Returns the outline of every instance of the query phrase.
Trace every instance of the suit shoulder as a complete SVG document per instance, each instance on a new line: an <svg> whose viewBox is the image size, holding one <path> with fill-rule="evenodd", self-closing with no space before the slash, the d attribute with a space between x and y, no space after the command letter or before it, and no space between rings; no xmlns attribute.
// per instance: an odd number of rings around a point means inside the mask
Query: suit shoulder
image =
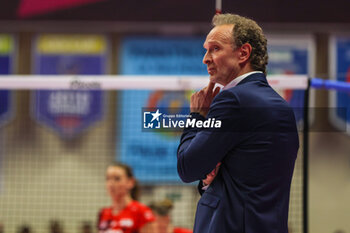
<svg viewBox="0 0 350 233"><path fill-rule="evenodd" d="M231 89L226 89L228 90L223 90L214 98L213 102L228 101L237 101L238 99L237 93Z"/></svg>

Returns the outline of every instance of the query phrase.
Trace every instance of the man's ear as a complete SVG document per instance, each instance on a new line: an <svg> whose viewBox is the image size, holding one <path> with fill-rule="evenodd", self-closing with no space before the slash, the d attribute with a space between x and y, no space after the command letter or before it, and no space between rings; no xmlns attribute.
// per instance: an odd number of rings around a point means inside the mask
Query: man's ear
<svg viewBox="0 0 350 233"><path fill-rule="evenodd" d="M243 44L240 48L240 58L239 56L240 63L244 63L248 61L250 57L252 49L252 46L248 43Z"/></svg>

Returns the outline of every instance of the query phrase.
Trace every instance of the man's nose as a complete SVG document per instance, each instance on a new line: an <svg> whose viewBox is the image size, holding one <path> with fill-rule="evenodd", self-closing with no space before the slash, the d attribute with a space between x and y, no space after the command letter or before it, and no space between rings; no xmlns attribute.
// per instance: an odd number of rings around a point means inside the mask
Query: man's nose
<svg viewBox="0 0 350 233"><path fill-rule="evenodd" d="M203 63L206 64L210 63L211 59L210 54L209 56L208 52L206 52L203 58Z"/></svg>

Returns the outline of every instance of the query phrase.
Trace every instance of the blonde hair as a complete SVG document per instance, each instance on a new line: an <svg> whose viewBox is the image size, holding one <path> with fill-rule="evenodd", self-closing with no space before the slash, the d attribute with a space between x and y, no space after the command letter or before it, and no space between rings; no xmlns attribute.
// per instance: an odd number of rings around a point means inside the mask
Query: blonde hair
<svg viewBox="0 0 350 233"><path fill-rule="evenodd" d="M156 214L162 216L166 216L170 214L168 213L172 210L173 206L173 202L169 199L164 199L164 200L156 202L152 202L149 206Z"/></svg>
<svg viewBox="0 0 350 233"><path fill-rule="evenodd" d="M212 22L213 26L217 26L230 24L234 25L232 33L233 39L233 48L240 47L245 43L249 43L252 47L252 51L250 57L250 63L253 69L258 71L262 71L266 76L266 67L268 63L267 44L267 40L261 28L254 20L234 14L218 14L213 17Z"/></svg>

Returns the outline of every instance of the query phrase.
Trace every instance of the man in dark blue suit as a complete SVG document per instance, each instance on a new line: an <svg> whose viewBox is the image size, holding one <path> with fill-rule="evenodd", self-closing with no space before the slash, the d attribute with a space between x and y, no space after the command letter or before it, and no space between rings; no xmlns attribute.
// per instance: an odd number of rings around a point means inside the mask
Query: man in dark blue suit
<svg viewBox="0 0 350 233"><path fill-rule="evenodd" d="M265 77L268 58L267 53L267 42L261 28L252 20L237 15L225 14L213 16L213 22L214 27L207 36L204 46L206 53L203 60L207 67L210 78L209 86L191 96L191 120L204 121L210 119L221 122L220 127L204 128L200 124L192 125L184 130L178 150L178 174L185 183L200 180L199 188L202 194L197 207L194 229L194 233L288 233L287 229L290 188L299 142L294 113L285 100L276 93L269 85ZM223 89L214 88L215 83L223 85Z"/></svg>

